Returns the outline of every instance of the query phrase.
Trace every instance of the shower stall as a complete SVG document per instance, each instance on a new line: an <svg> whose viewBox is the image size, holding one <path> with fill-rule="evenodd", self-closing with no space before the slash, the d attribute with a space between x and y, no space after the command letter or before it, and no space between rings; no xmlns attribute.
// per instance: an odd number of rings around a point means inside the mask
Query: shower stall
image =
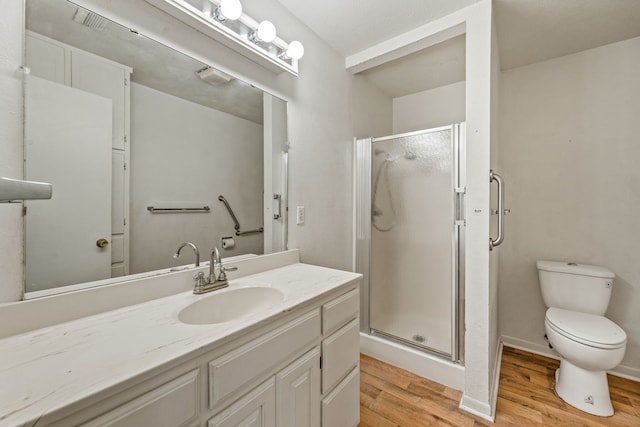
<svg viewBox="0 0 640 427"><path fill-rule="evenodd" d="M356 270L364 275L361 328L363 334L394 344L396 350L402 348L423 353L449 362L462 363L464 358L464 299L464 224L463 211L464 195L465 127L463 123L449 126L385 137L356 140Z"/></svg>

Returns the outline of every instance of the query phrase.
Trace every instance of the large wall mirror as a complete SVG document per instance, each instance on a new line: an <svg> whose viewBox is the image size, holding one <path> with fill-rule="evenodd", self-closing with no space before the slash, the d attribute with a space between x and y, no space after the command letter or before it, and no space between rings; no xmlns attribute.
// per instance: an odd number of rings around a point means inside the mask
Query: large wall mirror
<svg viewBox="0 0 640 427"><path fill-rule="evenodd" d="M181 242L193 242L200 250L201 263L207 261L212 247L220 247L223 257L268 253L286 249L286 192L287 184L286 103L238 79L65 0L26 0L26 62L30 72L25 81L25 179L54 183L52 200L25 202L25 297L35 297L67 289L104 284L141 274L161 274L195 264L195 253L187 246L179 259L173 257Z"/></svg>

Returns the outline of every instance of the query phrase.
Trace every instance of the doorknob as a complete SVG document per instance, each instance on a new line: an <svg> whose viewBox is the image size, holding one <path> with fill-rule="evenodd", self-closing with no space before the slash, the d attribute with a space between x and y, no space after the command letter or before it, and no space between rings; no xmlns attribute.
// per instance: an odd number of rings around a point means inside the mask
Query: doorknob
<svg viewBox="0 0 640 427"><path fill-rule="evenodd" d="M96 241L96 243L97 247L102 248L104 248L108 246L109 245L109 241L108 240L104 238L101 238Z"/></svg>

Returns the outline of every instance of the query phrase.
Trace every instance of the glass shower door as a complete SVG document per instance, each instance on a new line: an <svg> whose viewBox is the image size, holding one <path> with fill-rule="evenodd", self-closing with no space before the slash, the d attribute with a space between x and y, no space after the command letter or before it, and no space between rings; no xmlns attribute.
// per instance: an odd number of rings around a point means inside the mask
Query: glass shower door
<svg viewBox="0 0 640 427"><path fill-rule="evenodd" d="M455 190L457 183L457 134L455 126L440 128L403 135L372 139L371 159L371 242L369 288L369 322L371 333L446 355L452 355L454 351L458 242L456 219Z"/></svg>

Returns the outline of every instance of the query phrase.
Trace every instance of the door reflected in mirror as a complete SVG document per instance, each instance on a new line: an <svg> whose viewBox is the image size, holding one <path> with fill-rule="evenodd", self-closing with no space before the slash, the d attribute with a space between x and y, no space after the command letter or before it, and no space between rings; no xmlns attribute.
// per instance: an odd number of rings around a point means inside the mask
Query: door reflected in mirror
<svg viewBox="0 0 640 427"><path fill-rule="evenodd" d="M286 103L238 79L64 0L26 0L26 60L31 73L25 80L25 179L54 183L52 200L25 202L26 297L39 296L68 286L93 282L89 286L122 280L124 276L141 273L164 274L167 269L195 262L195 257L185 251L179 259L172 257L182 242L194 242L205 260L213 247L218 246L226 257L286 250L286 192L287 184ZM218 197L223 195L236 216L235 220ZM238 223L242 230L263 230L237 235Z"/></svg>

